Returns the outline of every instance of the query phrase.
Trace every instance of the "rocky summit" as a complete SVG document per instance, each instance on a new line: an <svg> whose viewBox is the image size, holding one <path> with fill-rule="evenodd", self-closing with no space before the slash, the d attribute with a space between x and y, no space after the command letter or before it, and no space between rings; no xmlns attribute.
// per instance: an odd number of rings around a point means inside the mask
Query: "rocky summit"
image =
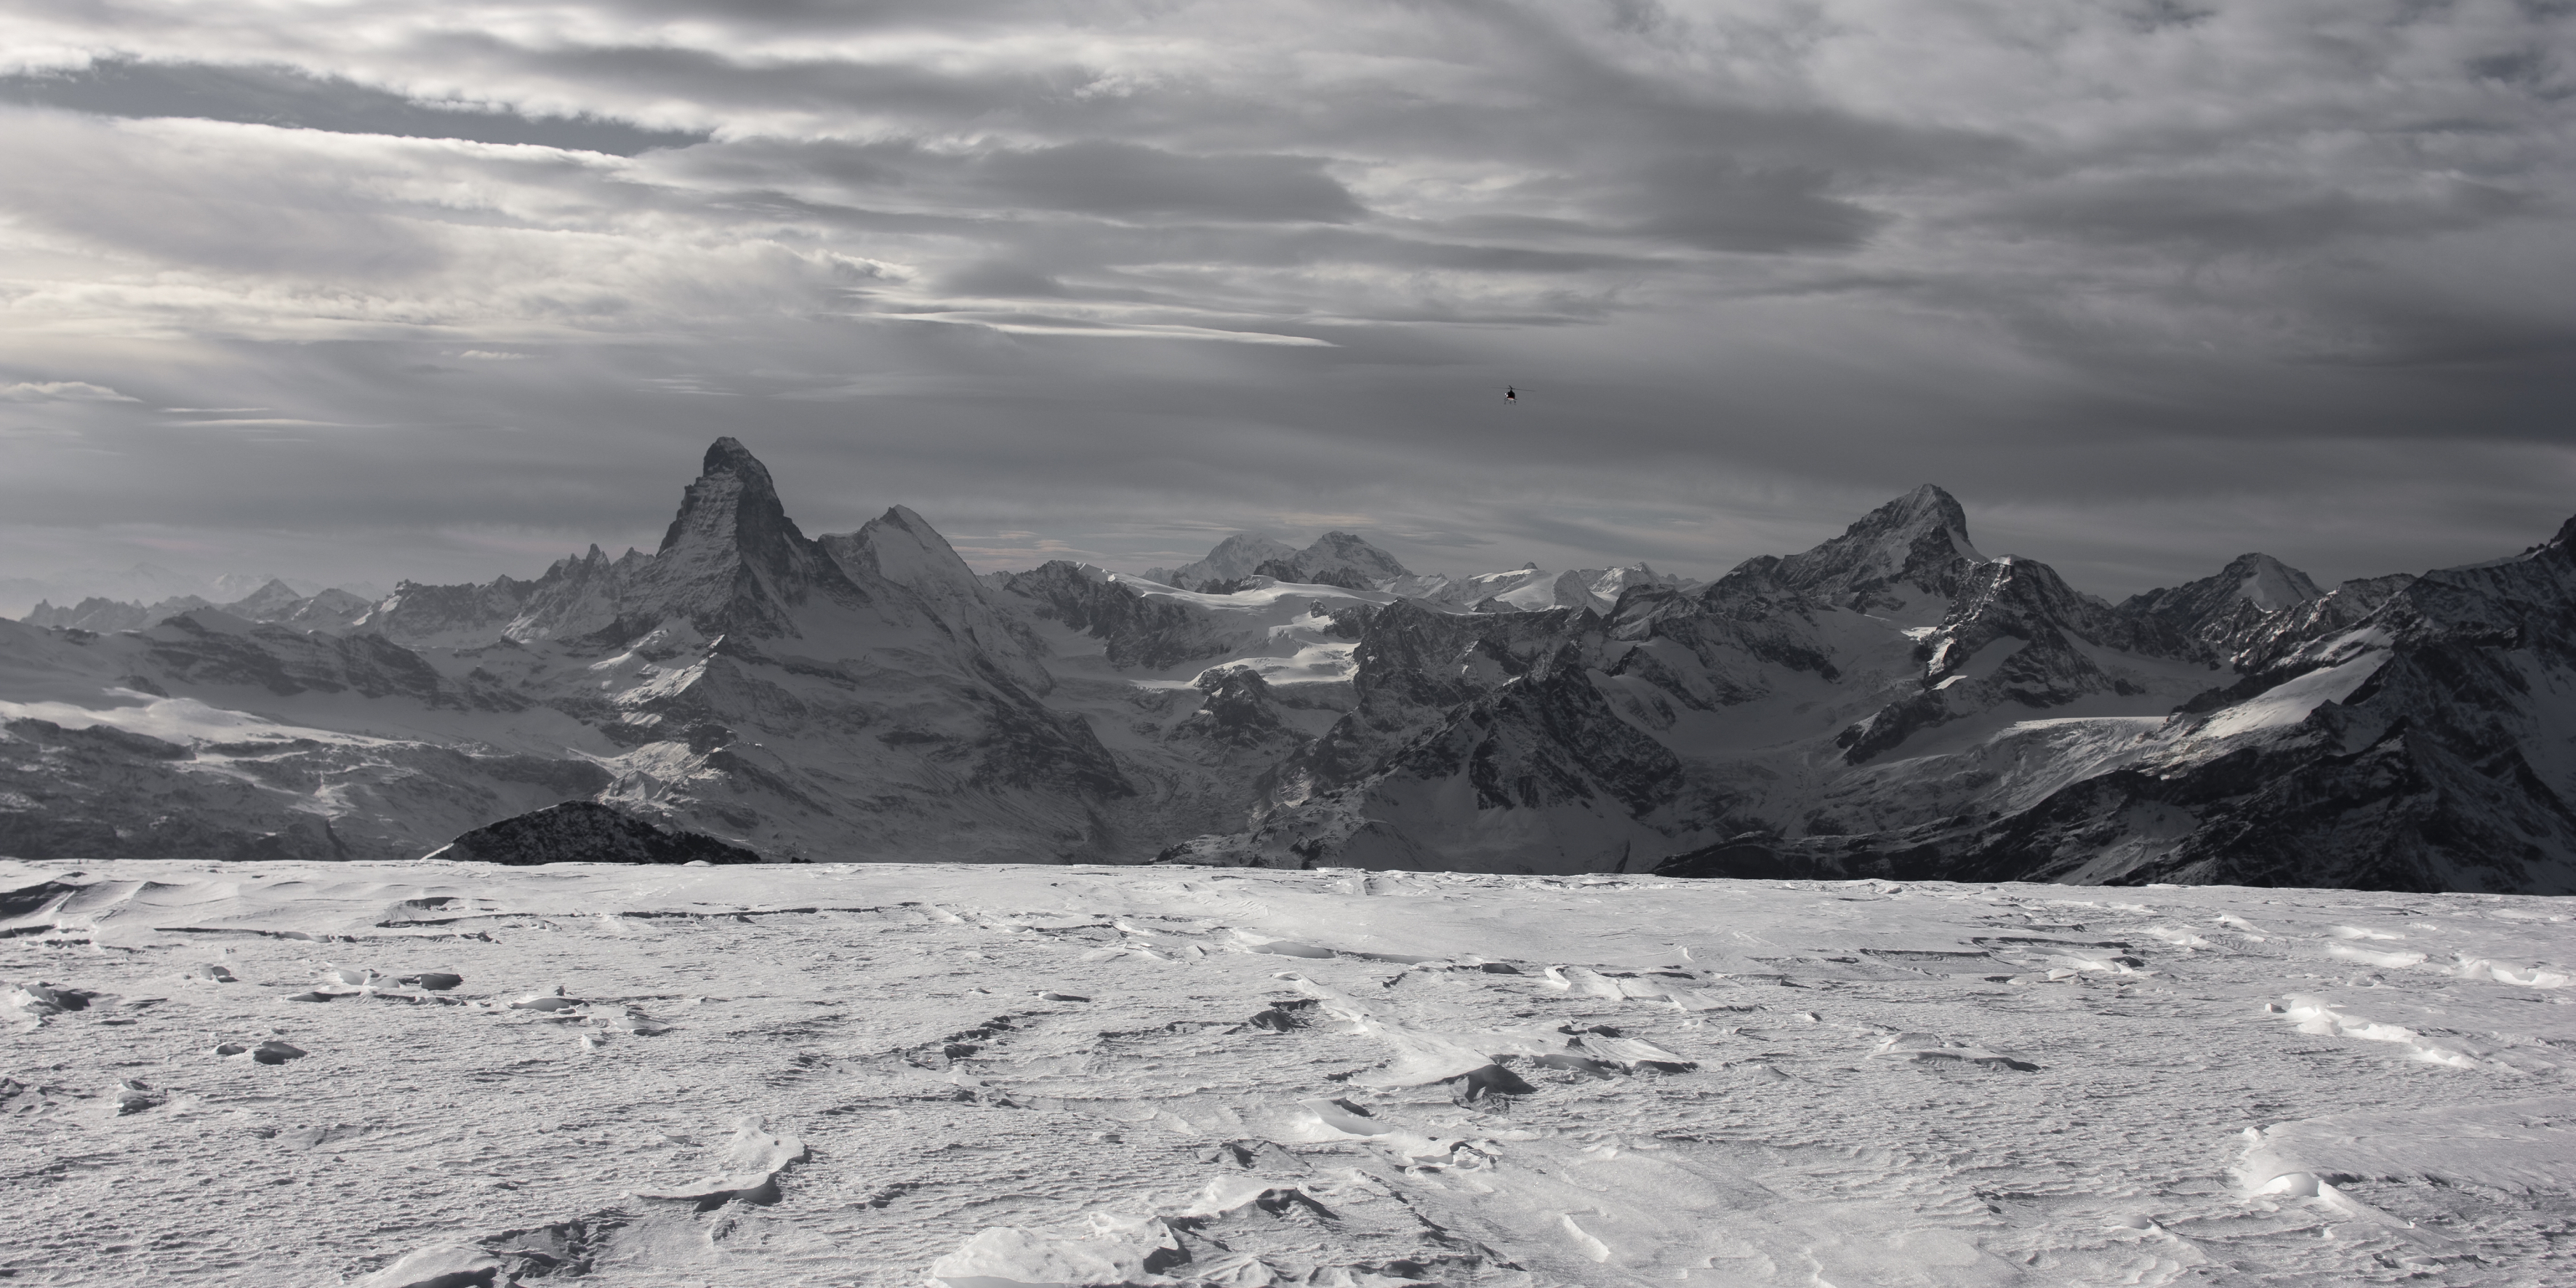
<svg viewBox="0 0 2576 1288"><path fill-rule="evenodd" d="M978 576L921 515L897 505L853 532L807 537L756 455L730 437L711 445L656 550L569 555L533 579L307 596L273 581L232 602L85 600L0 626L0 852L24 858L398 859L489 850L511 861L1015 861L1727 876L2211 883L2539 893L2576 893L2576 639L2576 524L2518 555L2478 566L2320 584L2255 552L2199 580L2110 603L2036 560L1981 553L1958 500L1926 484L1807 552L1750 559L1711 584L1628 567L1417 574L1356 532L1327 532L1305 545L1240 533L1186 566L1131 575L1068 562Z"/></svg>

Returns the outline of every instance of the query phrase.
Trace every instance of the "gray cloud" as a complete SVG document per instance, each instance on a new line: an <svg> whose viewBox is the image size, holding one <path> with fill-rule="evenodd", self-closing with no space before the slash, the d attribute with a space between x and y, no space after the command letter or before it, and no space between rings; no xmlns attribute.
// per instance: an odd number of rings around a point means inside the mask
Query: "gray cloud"
<svg viewBox="0 0 2576 1288"><path fill-rule="evenodd" d="M1727 156L1672 158L1655 163L1644 178L1639 205L1649 213L1639 226L1642 231L1714 250L1768 253L1857 247L1884 220L1862 206L1826 195L1833 178L1825 171L1803 168L1748 169Z"/></svg>
<svg viewBox="0 0 2576 1288"><path fill-rule="evenodd" d="M1996 212L2006 225L2078 239L2126 243L2172 243L2218 252L2280 252L2357 237L2400 237L2472 229L2504 219L2542 213L2543 205L2532 193L2455 177L2423 176L2394 193L2367 194L2333 186L2312 177L2241 171L2136 176L2037 190Z"/></svg>
<svg viewBox="0 0 2576 1288"><path fill-rule="evenodd" d="M490 576L590 542L651 541L705 439L732 432L771 458L809 530L849 526L898 501L963 534L988 562L1062 553L1142 567L1239 525L1304 539L1327 526L1363 527L1424 568L1654 561L1701 572L1816 541L1886 497L1931 480L1963 496L1983 540L2053 561L2104 594L2187 578L2260 547L2330 578L2504 553L2555 527L2576 502L2564 408L2576 397L2572 16L2552 6L2340 0L1980 7L1898 0L1419 4L649 3L210 9L164 0L107 0L17 15L0 100L0 190L0 387L112 389L141 402L11 397L0 496L12 559L79 564L105 550L327 577Z"/></svg>
<svg viewBox="0 0 2576 1288"><path fill-rule="evenodd" d="M978 165L984 184L999 197L1027 206L1121 216L1171 215L1231 221L1343 222L1364 213L1345 188L1321 172L1322 160L1308 157L1251 155L1188 157L1141 145L1104 140L1088 140L1045 148L995 152Z"/></svg>
<svg viewBox="0 0 2576 1288"><path fill-rule="evenodd" d="M425 138L450 138L502 144L532 144L628 156L653 148L681 146L706 139L704 132L645 129L626 122L590 116L534 117L471 102L425 103L337 76L317 75L286 65L224 66L109 58L76 68L0 75L0 101L126 117L186 117L293 128Z"/></svg>

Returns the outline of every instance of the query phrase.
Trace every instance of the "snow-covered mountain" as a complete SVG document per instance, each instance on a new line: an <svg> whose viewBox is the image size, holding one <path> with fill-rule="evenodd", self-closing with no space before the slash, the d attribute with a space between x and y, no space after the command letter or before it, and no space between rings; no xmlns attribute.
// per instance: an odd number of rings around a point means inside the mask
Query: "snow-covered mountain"
<svg viewBox="0 0 2576 1288"><path fill-rule="evenodd" d="M1332 530L1301 551L1264 535L1239 534L1225 538L1202 559L1175 569L1148 569L1141 579L1183 590L1200 591L1229 588L1257 575L1300 584L1327 584L1352 589L1374 589L1413 575L1391 555L1354 534Z"/></svg>
<svg viewBox="0 0 2576 1288"><path fill-rule="evenodd" d="M71 606L56 606L41 600L23 619L28 625L69 628L95 632L134 630L198 608L216 608L247 621L283 623L303 629L338 630L349 627L372 611L372 601L343 589L323 588L307 595L282 580L271 578L237 601L218 604L194 595L171 597L151 605L90 596Z"/></svg>
<svg viewBox="0 0 2576 1288"><path fill-rule="evenodd" d="M1238 535L1187 567L1139 577L1066 562L977 577L922 516L898 506L852 532L807 538L748 449L728 438L712 445L657 550L566 557L532 580L398 588L378 601L267 584L226 605L79 606L68 620L0 624L0 852L30 857L408 858L518 815L574 799L779 859L1077 860L1518 871L2226 882L2563 892L2576 888L2576 703L2576 558L2566 535L2495 565L2319 586L2276 560L2249 554L2207 579L2109 604L2025 556L1985 557L1957 500L1926 485L1808 552L1757 558L1702 586L1645 567L1418 575L1356 535L1332 532L1305 548Z"/></svg>
<svg viewBox="0 0 2576 1288"><path fill-rule="evenodd" d="M2576 891L2576 766L2567 756L2576 714L2545 695L2576 690L2561 620L2576 609L2576 557L2565 536L2497 566L2354 583L2314 597L2305 577L2258 558L2194 588L2150 594L2118 607L2071 589L2044 563L1976 552L1954 499L1930 487L1893 502L1811 552L1751 560L1697 595L1634 589L1606 615L1586 610L1442 620L1421 612L1382 611L1357 650L1356 710L1298 758L1255 827L1174 846L1165 861L1537 871L1652 869L1682 875L1839 875L2354 885L2416 889ZM2275 608L2249 623L2227 605L2278 591ZM2264 663L2242 675L2227 670L2229 643Z"/></svg>

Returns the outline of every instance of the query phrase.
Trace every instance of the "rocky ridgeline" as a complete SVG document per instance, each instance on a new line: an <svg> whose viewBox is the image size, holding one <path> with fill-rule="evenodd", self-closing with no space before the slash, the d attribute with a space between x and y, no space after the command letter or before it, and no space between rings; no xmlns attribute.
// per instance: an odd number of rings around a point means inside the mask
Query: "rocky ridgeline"
<svg viewBox="0 0 2576 1288"><path fill-rule="evenodd" d="M2546 696L2576 684L2576 560L2565 534L2495 565L2320 586L2274 559L2249 553L2209 578L2111 603L2073 588L2043 562L1979 552L1957 500L1926 485L1803 554L1752 559L1708 585L1633 567L1428 576L1342 531L1305 546L1236 535L1193 564L1132 578L1069 562L978 578L921 516L898 506L850 533L806 537L753 454L726 438L711 447L657 550L567 557L533 580L399 588L379 602L270 584L228 605L84 603L0 626L14 699L94 711L96 720L12 720L0 780L0 851L31 857L417 857L449 843L503 862L881 859L1160 862L1734 875L2219 882L2567 892L2576 888L2576 727Z"/></svg>

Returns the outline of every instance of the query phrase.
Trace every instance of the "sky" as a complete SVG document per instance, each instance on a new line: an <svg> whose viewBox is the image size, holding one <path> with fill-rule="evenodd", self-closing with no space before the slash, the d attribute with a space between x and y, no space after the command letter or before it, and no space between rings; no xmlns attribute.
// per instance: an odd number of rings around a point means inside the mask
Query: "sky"
<svg viewBox="0 0 2576 1288"><path fill-rule="evenodd" d="M652 547L711 438L736 435L768 463L806 532L845 531L896 503L921 511L980 569L1072 558L1129 570L1189 561L1229 532L1361 531L1422 572L1632 563L1709 577L1752 555L1801 550L1923 481L1957 494L1985 553L2033 556L2112 597L2204 575L2255 549L2332 580L2500 557L2549 537L2576 507L2576 3L2559 0L1480 0L1353 3L668 0L517 2L0 0L0 577L62 585L131 563L374 584L525 576L586 545Z"/></svg>

